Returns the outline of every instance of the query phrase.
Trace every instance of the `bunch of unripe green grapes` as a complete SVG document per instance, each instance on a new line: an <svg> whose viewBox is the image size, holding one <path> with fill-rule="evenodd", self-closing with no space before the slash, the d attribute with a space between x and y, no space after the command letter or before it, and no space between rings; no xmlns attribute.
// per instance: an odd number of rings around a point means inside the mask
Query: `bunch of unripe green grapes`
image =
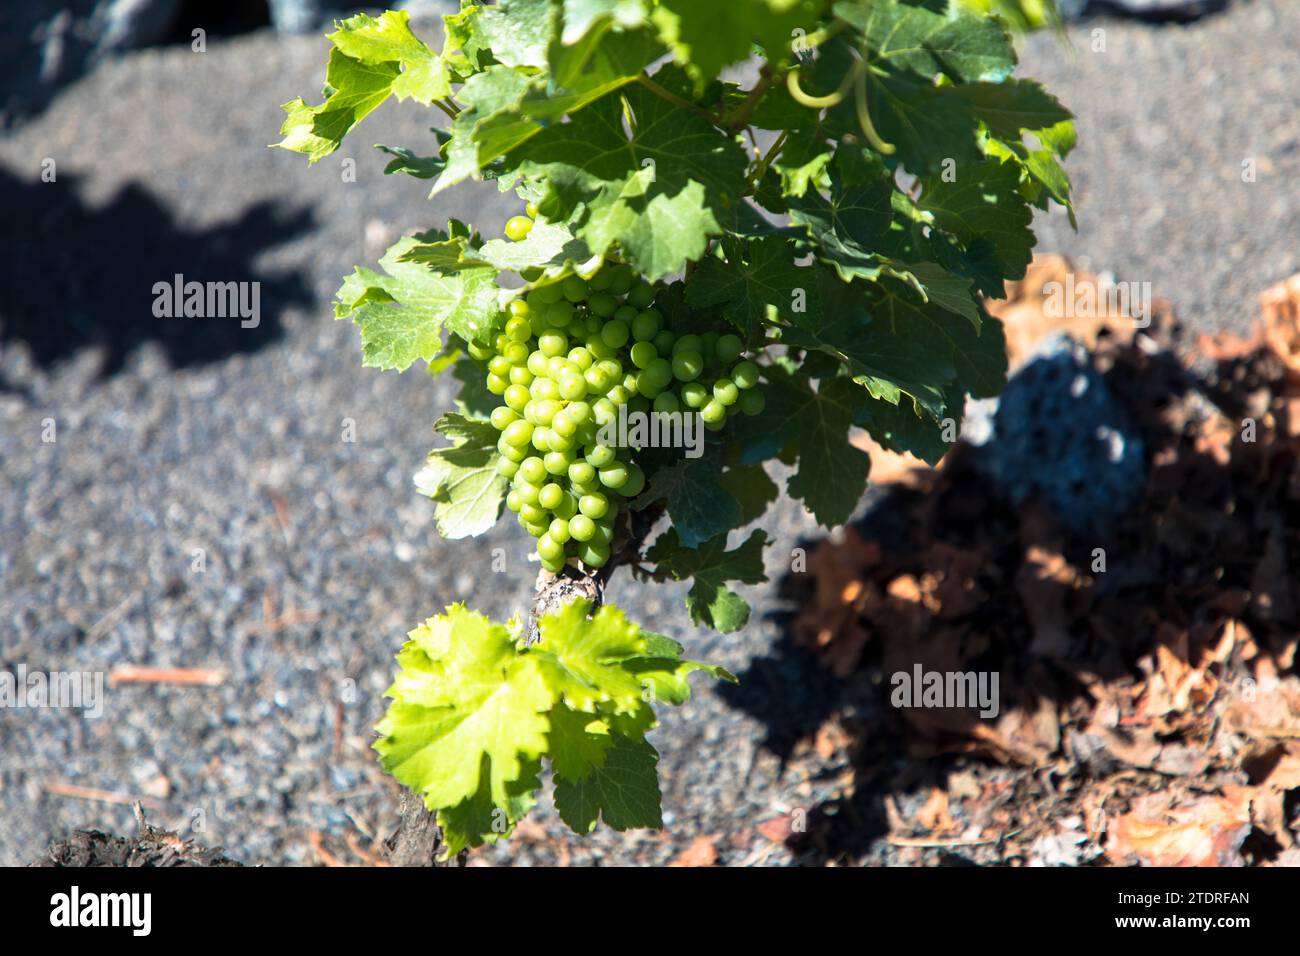
<svg viewBox="0 0 1300 956"><path fill-rule="evenodd" d="M646 476L633 458L635 449L602 444L596 436L604 424L617 421L621 405L631 412L698 412L708 430L722 429L730 413L758 414L764 407L757 364L744 357L742 339L731 333L676 334L653 306L659 290L624 264L607 263L585 279L573 274L556 283L538 287L510 303L510 316L492 348L471 344L470 355L487 365L486 388L504 401L489 418L500 433L498 470L513 482L505 502L527 532L537 538L537 552L543 567L556 573L573 556L595 569L608 561L619 509L644 489ZM526 237L534 221L518 215L507 222L506 235L517 242ZM540 275L525 273L530 282Z"/></svg>

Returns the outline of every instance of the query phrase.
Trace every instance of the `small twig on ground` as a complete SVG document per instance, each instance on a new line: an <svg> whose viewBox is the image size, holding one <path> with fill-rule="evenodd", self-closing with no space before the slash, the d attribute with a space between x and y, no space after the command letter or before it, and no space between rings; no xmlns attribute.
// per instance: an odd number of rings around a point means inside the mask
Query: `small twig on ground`
<svg viewBox="0 0 1300 956"><path fill-rule="evenodd" d="M121 665L113 669L109 675L109 686L114 687L124 684L155 683L207 686L216 686L222 684L226 677L225 671L215 668L194 667L190 668L181 668L135 665Z"/></svg>

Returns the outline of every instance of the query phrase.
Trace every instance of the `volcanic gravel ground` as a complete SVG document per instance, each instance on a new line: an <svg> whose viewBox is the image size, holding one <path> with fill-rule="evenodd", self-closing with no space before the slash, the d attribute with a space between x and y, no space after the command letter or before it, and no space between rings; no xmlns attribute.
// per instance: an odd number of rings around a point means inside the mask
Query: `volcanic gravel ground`
<svg viewBox="0 0 1300 956"><path fill-rule="evenodd" d="M46 112L0 142L0 182L6 195L0 311L0 669L108 671L123 665L218 668L226 677L217 687L125 683L108 689L102 720L54 709L0 711L0 865L32 862L47 842L83 825L134 833L128 798L144 798L153 824L182 829L250 864L317 864L313 831L338 853L386 834L395 817L396 787L380 773L368 745L404 631L458 598L500 619L526 604L536 567L525 562L530 541L509 521L481 539L444 543L411 482L456 382L361 369L355 327L332 321L329 298L353 263L370 263L400 234L458 216L496 233L516 203L490 186L458 189L427 203L428 182L383 174L375 141L426 147L431 113L390 103L368 119L341 152L309 169L301 156L267 148L280 124L279 102L319 91L327 45L319 38L261 34L211 42L203 55L184 47L145 51L105 65L64 92ZM1058 215L1040 222L1043 249L1069 253L1121 279L1149 280L1195 326L1243 325L1256 314L1255 293L1300 268L1297 223L1300 6L1260 0L1185 29L1096 20L1071 29L1072 55L1055 36L1036 36L1025 47L1024 74L1040 78L1080 115L1080 146L1067 166L1078 187L1079 235ZM642 587L619 573L610 594L635 619L742 675L741 690L720 692L697 678L697 696L658 729L666 833L568 835L549 807L509 843L476 855L479 862L665 862L701 836L713 839L722 863L791 863L790 853L753 834L758 822L822 798L830 785L815 757L785 763L792 741L831 709L838 690L807 661L774 652L781 630L774 585L745 589L756 610L745 632L720 636L691 628L678 587ZM153 319L147 290L180 270L188 278L262 282L262 325L240 330L237 319ZM770 515L769 575L776 580L815 521L788 501ZM1256 158L1258 182L1241 183L1241 160ZM1105 29L1109 53L1089 52L1093 29ZM43 159L56 161L56 182L40 182ZM504 552L506 573L492 572L494 548Z"/></svg>

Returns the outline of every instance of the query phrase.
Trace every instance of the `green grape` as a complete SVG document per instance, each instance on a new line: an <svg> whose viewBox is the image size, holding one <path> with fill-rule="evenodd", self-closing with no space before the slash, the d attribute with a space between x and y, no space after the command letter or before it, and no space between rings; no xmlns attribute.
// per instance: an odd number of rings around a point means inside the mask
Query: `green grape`
<svg viewBox="0 0 1300 956"><path fill-rule="evenodd" d="M629 397L635 394L637 389L638 375L635 371L629 371L624 376L621 385L629 394Z"/></svg>
<svg viewBox="0 0 1300 956"><path fill-rule="evenodd" d="M566 436L559 433L552 429L549 436L548 441L549 448L553 451L557 452L566 453L573 451L577 445L576 436Z"/></svg>
<svg viewBox="0 0 1300 956"><path fill-rule="evenodd" d="M712 391L714 399L724 406L731 406L738 400L739 392L736 383L729 379L720 379L714 383Z"/></svg>
<svg viewBox="0 0 1300 956"><path fill-rule="evenodd" d="M544 467L549 474L558 476L566 474L568 467L572 460L571 456L568 453L559 451L550 451L545 454L543 458Z"/></svg>
<svg viewBox="0 0 1300 956"><path fill-rule="evenodd" d="M537 425L534 430L532 441L532 447L544 455L551 451L551 432L549 428L545 426Z"/></svg>
<svg viewBox="0 0 1300 956"><path fill-rule="evenodd" d="M609 318L614 316L619 307L618 300L606 292L595 292L588 301L588 308L594 315L604 318Z"/></svg>
<svg viewBox="0 0 1300 956"><path fill-rule="evenodd" d="M653 361L658 358L658 354L653 344L648 341L641 340L636 342L630 350L630 355L633 365L639 369L644 369Z"/></svg>
<svg viewBox="0 0 1300 956"><path fill-rule="evenodd" d="M564 547L563 543L555 541L549 534L549 525L548 531L539 538L537 544L537 552L540 558L554 561L564 556Z"/></svg>
<svg viewBox="0 0 1300 956"><path fill-rule="evenodd" d="M533 202L528 202L525 209L527 216L534 219L538 218L538 206Z"/></svg>
<svg viewBox="0 0 1300 956"><path fill-rule="evenodd" d="M608 291L613 295L622 296L629 292L636 280L633 270L625 264L619 264L611 270L613 274Z"/></svg>
<svg viewBox="0 0 1300 956"><path fill-rule="evenodd" d="M597 426L602 427L617 419L617 408L607 393L606 397L599 399L592 404L594 422Z"/></svg>
<svg viewBox="0 0 1300 956"><path fill-rule="evenodd" d="M598 469L599 478L601 483L612 490L618 490L626 484L629 476L628 466L622 462L616 460Z"/></svg>
<svg viewBox="0 0 1300 956"><path fill-rule="evenodd" d="M526 449L518 448L509 444L502 435L497 444L498 451L504 457L514 462L521 462L527 455Z"/></svg>
<svg viewBox="0 0 1300 956"><path fill-rule="evenodd" d="M638 309L645 309L653 303L657 294L657 290L652 284L642 283L631 289L627 295L627 303Z"/></svg>
<svg viewBox="0 0 1300 956"><path fill-rule="evenodd" d="M624 322L631 326L637 315L638 311L635 307L627 304L622 304L616 310L613 316L616 319Z"/></svg>
<svg viewBox="0 0 1300 956"><path fill-rule="evenodd" d="M582 374L573 374L566 376L560 380L559 387L560 394L563 399L570 401L585 399L589 385Z"/></svg>
<svg viewBox="0 0 1300 956"><path fill-rule="evenodd" d="M586 448L584 458L587 463L597 469L604 467L616 459L616 449L610 446L597 444Z"/></svg>
<svg viewBox="0 0 1300 956"><path fill-rule="evenodd" d="M563 297L563 290L559 284L550 284L538 287L535 291L538 302L548 305L560 301Z"/></svg>
<svg viewBox="0 0 1300 956"><path fill-rule="evenodd" d="M568 468L567 474L571 482L582 484L587 484L596 479L596 471L593 465L586 461L574 461Z"/></svg>
<svg viewBox="0 0 1300 956"><path fill-rule="evenodd" d="M611 349L620 349L627 343L630 334L628 324L618 319L614 319L606 323L601 330L600 339Z"/></svg>
<svg viewBox="0 0 1300 956"><path fill-rule="evenodd" d="M597 331L588 336L585 342L585 346L587 349L596 360L603 360L612 358L616 353L616 349L605 342Z"/></svg>
<svg viewBox="0 0 1300 956"><path fill-rule="evenodd" d="M570 325L575 314L573 305L567 301L562 300L551 304L546 308L545 317L547 324L554 329L564 328Z"/></svg>
<svg viewBox="0 0 1300 956"><path fill-rule="evenodd" d="M711 398L709 391L703 384L697 382L690 382L683 385L680 390L681 399L686 406L693 409L701 409Z"/></svg>
<svg viewBox="0 0 1300 956"><path fill-rule="evenodd" d="M595 360L588 349L583 346L575 346L569 352L567 356L568 362L574 366L580 374L582 373L594 365Z"/></svg>
<svg viewBox="0 0 1300 956"><path fill-rule="evenodd" d="M556 517L551 522L548 528L548 532L553 541L563 544L570 540L569 521L560 517Z"/></svg>
<svg viewBox="0 0 1300 956"><path fill-rule="evenodd" d="M765 409L765 399L762 393L758 391L747 391L741 394L739 402L739 407L742 412L747 415L752 416L760 414Z"/></svg>
<svg viewBox="0 0 1300 956"><path fill-rule="evenodd" d="M501 394L505 401L506 405L515 411L521 413L528 403L531 397L529 388L521 385L508 385Z"/></svg>
<svg viewBox="0 0 1300 956"><path fill-rule="evenodd" d="M469 353L475 360L482 361L486 361L490 359L494 353L491 348L472 341L467 344L467 349Z"/></svg>
<svg viewBox="0 0 1300 956"><path fill-rule="evenodd" d="M552 510L556 517L565 520L571 519L577 512L577 496L570 491L566 491L561 502Z"/></svg>
<svg viewBox="0 0 1300 956"><path fill-rule="evenodd" d="M518 494L522 502L531 505L538 505L540 492L540 487L536 484L531 482L518 480L517 477L513 484L513 488Z"/></svg>
<svg viewBox="0 0 1300 956"><path fill-rule="evenodd" d="M614 405L616 410L617 406L626 404L631 399L631 391L621 384L612 387L606 394L606 399Z"/></svg>
<svg viewBox="0 0 1300 956"><path fill-rule="evenodd" d="M739 389L748 389L753 387L758 383L759 369L753 362L746 360L738 363L732 370L730 378Z"/></svg>
<svg viewBox="0 0 1300 956"><path fill-rule="evenodd" d="M613 537L613 522L614 514L595 522L595 532L590 539L590 543L606 547L611 544Z"/></svg>
<svg viewBox="0 0 1300 956"><path fill-rule="evenodd" d="M592 410L591 405L584 401L571 401L565 409L567 416L580 428L590 422L592 417Z"/></svg>
<svg viewBox="0 0 1300 956"><path fill-rule="evenodd" d="M603 494L586 494L579 499L579 511L593 520L603 518L609 509L609 499Z"/></svg>
<svg viewBox="0 0 1300 956"><path fill-rule="evenodd" d="M548 474L540 457L530 456L521 462L519 468L519 477L523 480L533 484L541 484Z"/></svg>
<svg viewBox="0 0 1300 956"><path fill-rule="evenodd" d="M555 433L565 438L572 438L576 433L578 426L574 422L566 410L560 410L554 417L550 426Z"/></svg>
<svg viewBox="0 0 1300 956"><path fill-rule="evenodd" d="M526 367L527 360L530 354L530 348L522 341L512 341L502 353L512 367Z"/></svg>
<svg viewBox="0 0 1300 956"><path fill-rule="evenodd" d="M619 379L624 373L624 365L616 358L608 357L600 360L596 365L603 369L613 383L617 383Z"/></svg>
<svg viewBox="0 0 1300 956"><path fill-rule="evenodd" d="M563 355L568 349L568 341L564 333L557 330L550 330L539 336L538 343L539 350L548 358Z"/></svg>
<svg viewBox="0 0 1300 956"><path fill-rule="evenodd" d="M631 323L632 337L639 342L645 342L653 340L659 332L662 324L662 316L655 310L651 309L636 313Z"/></svg>
<svg viewBox="0 0 1300 956"><path fill-rule="evenodd" d="M537 521L531 521L521 518L521 526L532 536L537 538L546 532L548 525L545 517Z"/></svg>
<svg viewBox="0 0 1300 956"><path fill-rule="evenodd" d="M657 351L661 355L671 355L676 339L675 333L668 329L661 329L652 339Z"/></svg>
<svg viewBox="0 0 1300 956"><path fill-rule="evenodd" d="M517 298L510 301L508 309L512 317L517 318L528 318L531 311L526 299Z"/></svg>
<svg viewBox="0 0 1300 956"><path fill-rule="evenodd" d="M596 526L592 519L583 514L577 514L568 520L570 534L573 540L580 542L589 541L595 532Z"/></svg>
<svg viewBox="0 0 1300 956"><path fill-rule="evenodd" d="M502 378L507 376L511 367L510 362L502 355L495 355L488 363L488 368L489 374Z"/></svg>
<svg viewBox="0 0 1300 956"><path fill-rule="evenodd" d="M497 461L496 468L497 473L505 477L510 478L517 474L519 464L501 456Z"/></svg>
<svg viewBox="0 0 1300 956"><path fill-rule="evenodd" d="M505 328L505 333L510 340L515 343L522 343L527 341L531 336L531 325L527 318L517 317L512 317L507 322Z"/></svg>
<svg viewBox="0 0 1300 956"><path fill-rule="evenodd" d="M700 413L702 418L706 424L716 424L724 421L726 416L726 407L721 403L715 399L711 399L701 408Z"/></svg>
<svg viewBox="0 0 1300 956"><path fill-rule="evenodd" d="M612 379L598 363L587 369L583 374L589 390L597 394L604 394L612 386Z"/></svg>
<svg viewBox="0 0 1300 956"><path fill-rule="evenodd" d="M494 428L499 431L503 431L513 422L519 420L519 413L505 405L494 408L490 415L489 419Z"/></svg>
<svg viewBox="0 0 1300 956"><path fill-rule="evenodd" d="M669 385L673 380L673 374L671 362L667 358L659 357L649 363L642 374L657 390L661 390Z"/></svg>
<svg viewBox="0 0 1300 956"><path fill-rule="evenodd" d="M534 428L533 424L525 420L520 420L511 423L502 434L506 441L511 445L517 447L525 447L530 444Z"/></svg>
<svg viewBox="0 0 1300 956"><path fill-rule="evenodd" d="M486 376L486 387L491 394L501 396L505 394L508 389L510 384L508 379L491 373Z"/></svg>
<svg viewBox="0 0 1300 956"><path fill-rule="evenodd" d="M528 501L529 494L525 490L520 489L521 506L520 514L525 520L534 523L549 521L548 512L535 501ZM527 486L535 493L540 491L536 486Z"/></svg>
<svg viewBox="0 0 1300 956"><path fill-rule="evenodd" d="M644 473L640 466L631 462L628 466L628 477L626 482L619 491L626 498L632 498L639 494L644 488L646 480Z"/></svg>
<svg viewBox="0 0 1300 956"><path fill-rule="evenodd" d="M663 387L656 382L653 376L648 371L640 373L636 378L635 383L637 395L629 402L629 410L649 410L647 405L646 409L641 408L637 398L643 398L647 400L655 399L663 391Z"/></svg>
<svg viewBox="0 0 1300 956"><path fill-rule="evenodd" d="M588 294L588 287L587 282L577 275L570 275L565 278L561 284L564 297L571 302L576 303L584 301Z"/></svg>
<svg viewBox="0 0 1300 956"><path fill-rule="evenodd" d="M533 227L534 221L525 216L513 216L506 222L504 231L506 236L513 241L521 241L525 239Z"/></svg>
<svg viewBox="0 0 1300 956"><path fill-rule="evenodd" d="M654 400L653 409L656 413L674 413L680 411L680 403L677 396L670 392L661 392Z"/></svg>
<svg viewBox="0 0 1300 956"><path fill-rule="evenodd" d="M718 337L715 349L718 360L725 365L729 364L739 357L743 351L744 346L742 340L734 334L726 334Z"/></svg>
<svg viewBox="0 0 1300 956"><path fill-rule="evenodd" d="M693 334L686 334L677 338L673 346L672 353L674 356L683 351L688 351L703 354L703 342L700 336Z"/></svg>
<svg viewBox="0 0 1300 956"><path fill-rule="evenodd" d="M533 375L537 377L545 377L548 371L547 366L548 359L541 351L534 351L527 357L526 366Z"/></svg>
<svg viewBox="0 0 1300 956"><path fill-rule="evenodd" d="M518 513L522 507L523 503L517 491L511 490L506 497L506 507L514 513Z"/></svg>
<svg viewBox="0 0 1300 956"><path fill-rule="evenodd" d="M553 400L536 399L530 401L524 408L524 418L536 426L550 426L559 407L559 403Z"/></svg>
<svg viewBox="0 0 1300 956"><path fill-rule="evenodd" d="M706 361L711 361L716 351L716 345L720 337L720 333L711 329L701 335L701 340L702 346L701 353L705 358Z"/></svg>
<svg viewBox="0 0 1300 956"><path fill-rule="evenodd" d="M590 541L578 547L578 557L585 564L593 568L601 568L608 561L610 554L609 545L603 545Z"/></svg>
<svg viewBox="0 0 1300 956"><path fill-rule="evenodd" d="M520 366L516 366L511 368L508 378L509 383L525 386L530 386L535 376L526 367Z"/></svg>
<svg viewBox="0 0 1300 956"><path fill-rule="evenodd" d="M539 376L528 389L532 399L557 401L560 397L558 384L547 377Z"/></svg>
<svg viewBox="0 0 1300 956"><path fill-rule="evenodd" d="M650 399L646 396L641 394L637 394L632 396L628 403L628 411L633 414L642 415L647 414L651 409Z"/></svg>
<svg viewBox="0 0 1300 956"><path fill-rule="evenodd" d="M684 382L691 382L697 379L703 371L704 363L703 359L699 352L687 350L675 352L672 359L672 371L675 378Z"/></svg>
<svg viewBox="0 0 1300 956"><path fill-rule="evenodd" d="M563 553L559 558L552 560L544 558L539 559L543 568L552 573L558 573L562 570L566 563Z"/></svg>
<svg viewBox="0 0 1300 956"><path fill-rule="evenodd" d="M601 266L588 280L588 287L592 290L598 292L603 292L609 289L614 277L612 270L606 266Z"/></svg>
<svg viewBox="0 0 1300 956"><path fill-rule="evenodd" d="M562 501L564 492L560 485L552 482L545 485L541 488L539 493L538 504L548 510L552 510Z"/></svg>

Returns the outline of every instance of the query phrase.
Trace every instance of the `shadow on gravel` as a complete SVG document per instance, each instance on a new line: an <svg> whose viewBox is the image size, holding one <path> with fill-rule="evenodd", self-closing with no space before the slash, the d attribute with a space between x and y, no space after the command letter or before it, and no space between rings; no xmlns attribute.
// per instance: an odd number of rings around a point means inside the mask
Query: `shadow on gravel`
<svg viewBox="0 0 1300 956"><path fill-rule="evenodd" d="M0 236L0 350L16 342L26 343L36 363L45 369L87 347L102 347L105 355L99 373L102 378L118 372L131 351L147 341L159 344L175 367L207 362L263 347L281 336L279 314L287 307L311 302L309 282L301 272L264 276L253 264L258 255L311 229L314 217L308 210L287 210L264 202L249 208L237 219L214 228L192 231L177 224L169 210L139 184L129 184L103 206L92 208L83 203L77 178L60 172L56 182L25 181L0 168L0 195L7 197ZM256 317L159 317L155 315L156 283L173 284L178 273L185 282L242 284L245 303L251 307L256 283Z"/></svg>
<svg viewBox="0 0 1300 956"><path fill-rule="evenodd" d="M963 445L917 486L895 485L841 538L807 543L807 573L788 573L777 586L792 608L773 657L757 662L726 699L767 723L769 745L785 760L803 761L811 750L838 795L809 808L805 826L785 838L802 862L917 863L929 851L944 865L1003 864L1012 861L1084 866L1105 859L1170 859L1130 835L1182 813L1212 829L1244 780L1251 801L1282 800L1276 819L1246 817L1232 804L1219 828L1233 839L1213 851L1233 866L1272 861L1290 842L1296 807L1290 780L1273 785L1272 770L1291 750L1270 734L1295 734L1289 694L1299 695L1296 628L1300 615L1293 570L1300 562L1300 412L1295 381L1278 356L1300 353L1258 338L1221 346L1215 369L1201 376L1170 352L1117 344L1097 347L1100 375L1132 416L1149 457L1141 500L1108 528L1067 529L1040 500L1013 506L994 491L976 449ZM918 697L927 675L995 675L993 712L982 720L976 704ZM1104 806L1112 830L1090 823Z"/></svg>

